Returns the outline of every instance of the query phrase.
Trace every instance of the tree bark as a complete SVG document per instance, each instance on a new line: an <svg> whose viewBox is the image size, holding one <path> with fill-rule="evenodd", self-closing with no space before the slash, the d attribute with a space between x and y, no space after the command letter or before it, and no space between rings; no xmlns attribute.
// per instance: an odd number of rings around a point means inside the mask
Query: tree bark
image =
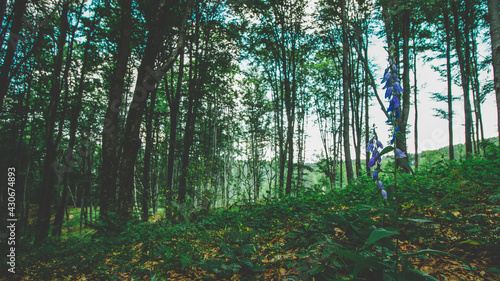
<svg viewBox="0 0 500 281"><path fill-rule="evenodd" d="M27 0L18 0L14 3L13 12L14 15L9 34L10 33L6 51L2 66L0 68L0 112L2 112L4 98L7 94L11 79L10 72L12 66L19 41L24 38L19 34L22 29L22 22L23 18L26 8ZM5 10L3 7L2 12ZM0 24L2 23L0 20Z"/></svg>
<svg viewBox="0 0 500 281"><path fill-rule="evenodd" d="M44 160L43 180L40 191L40 201L37 231L34 244L37 246L48 236L50 224L52 198L55 181L55 172L52 167L56 163L56 153L57 148L53 138L58 105L59 105L61 90L60 76L62 68L64 51L63 51L66 40L66 34L68 30L68 18L69 2L65 2L62 9L60 27L60 33L57 40L57 54L55 58L54 69L51 80L50 101L46 116L46 132L45 136L46 146L46 152Z"/></svg>
<svg viewBox="0 0 500 281"><path fill-rule="evenodd" d="M354 178L350 148L349 125L349 93L350 77L348 68L349 50L349 46L347 30L347 21L346 0L341 0L342 34L342 51L343 55L342 64L343 97L343 139L345 159L346 169L346 174L348 182Z"/></svg>
<svg viewBox="0 0 500 281"><path fill-rule="evenodd" d="M180 52L179 66L176 89L169 90L168 81L167 77L165 77L165 82L167 94L167 99L170 110L170 119L169 142L168 159L167 166L166 201L166 213L168 218L171 214L170 210L173 193L173 182L175 154L177 138L178 115L179 111L182 85L184 69L184 47Z"/></svg>
<svg viewBox="0 0 500 281"><path fill-rule="evenodd" d="M447 89L448 123L449 145L449 159L452 160L454 159L454 152L453 129L453 100L452 91L451 56L451 31L449 19L449 5L448 0L443 8L443 16L446 35L446 54L447 76Z"/></svg>
<svg viewBox="0 0 500 281"><path fill-rule="evenodd" d="M118 143L119 127L118 122L123 98L124 84L128 61L131 51L130 43L131 39L132 16L131 11L132 0L124 0L119 3L121 3L121 20L120 37L117 48L118 52L115 66L111 80L108 107L105 115L103 132L102 137L102 153L103 163L100 204L100 214L103 218L107 217L109 212L116 212L116 200L118 165L117 149Z"/></svg>
<svg viewBox="0 0 500 281"><path fill-rule="evenodd" d="M82 106L82 100L84 89L85 76L86 76L90 53L89 51L95 25L92 26L88 33L84 51L82 70L80 75L78 92L75 97L75 103L72 108L70 119L70 127L69 138L70 136L68 147L67 154L63 160L63 163L71 167L72 165L72 159L76 137L76 133L78 122L78 117L80 114ZM64 218L64 211L66 210L68 189L69 189L68 182L69 173L65 173L63 177L63 192L60 204L54 220L53 227L52 236L61 236L63 220Z"/></svg>
<svg viewBox="0 0 500 281"><path fill-rule="evenodd" d="M134 182L135 170L135 166L137 158L137 154L141 146L140 131L143 116L149 95L155 88L161 74L153 70L156 58L160 48L161 39L161 30L159 30L161 13L157 11L162 9L161 4L157 2L155 14L154 18L147 21L150 28L145 49L141 63L139 67L133 99L130 105L124 130L123 149L119 172L119 180L120 184L118 212L121 217L128 218L132 216L134 204L134 192L135 186Z"/></svg>
<svg viewBox="0 0 500 281"><path fill-rule="evenodd" d="M466 43L464 47L465 51L465 55L462 51L462 33L460 30L460 18L456 2L452 1L451 5L451 9L453 13L454 17L454 27L456 48L457 54L459 61L464 99L465 127L465 137L466 155L471 154L473 150L472 145L472 116L470 100L470 83L469 79L470 75L470 65L468 62L470 55L470 48ZM464 32L465 36L468 36L468 32L467 26L469 23L465 22L465 28ZM466 3L466 8L468 5L466 1ZM466 9L466 13L469 11Z"/></svg>
<svg viewBox="0 0 500 281"><path fill-rule="evenodd" d="M152 132L152 127L154 111L155 106L156 102L156 89L152 92L151 97L150 106L146 122L146 144L144 156L144 180L141 205L142 209L142 220L147 223L149 215L149 206L151 183L150 185L151 177L150 175L151 171L151 152L153 143Z"/></svg>
<svg viewBox="0 0 500 281"><path fill-rule="evenodd" d="M500 8L499 10L500 0L488 0L488 11L490 18L490 31L492 50L492 54L494 74L494 87L496 96L497 110L498 141L500 146Z"/></svg>

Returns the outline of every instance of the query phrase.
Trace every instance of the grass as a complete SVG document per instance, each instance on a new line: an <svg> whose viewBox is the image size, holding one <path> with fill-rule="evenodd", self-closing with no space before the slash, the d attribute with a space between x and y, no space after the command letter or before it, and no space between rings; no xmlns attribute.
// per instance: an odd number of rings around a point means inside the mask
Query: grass
<svg viewBox="0 0 500 281"><path fill-rule="evenodd" d="M362 178L342 189L333 190L325 193L314 189L307 190L296 197L287 197L264 204L251 204L230 209L213 210L208 216L200 217L190 222L171 224L156 217L147 223L115 221L99 222L93 226L99 230L83 239L78 233L80 209L70 210L73 218L70 222L71 234L60 238L51 238L41 248L20 247L19 271L15 276L20 280L219 280L307 280L380 280L391 277L398 270L400 280L499 280L500 248L500 151L493 146L486 154L466 160L436 163L430 170L413 175L401 175L398 187L399 202L384 203L370 178ZM416 269L420 270L419 277L414 277ZM400 216L393 216L398 207Z"/></svg>

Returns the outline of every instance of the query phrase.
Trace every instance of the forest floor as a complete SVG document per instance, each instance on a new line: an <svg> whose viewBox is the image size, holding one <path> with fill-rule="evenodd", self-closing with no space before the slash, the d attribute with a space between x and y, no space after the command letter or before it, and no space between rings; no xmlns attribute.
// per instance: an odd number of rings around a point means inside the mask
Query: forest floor
<svg viewBox="0 0 500 281"><path fill-rule="evenodd" d="M325 193L315 189L304 191L296 196L237 206L230 209L218 209L203 217L187 217L183 222L167 223L158 215L146 223L114 220L103 222L98 221L78 235L65 235L61 238L51 238L41 247L34 249L28 244L30 231L20 242L16 273L3 280L394 280L396 271L398 280L500 280L500 158L498 154L493 157L442 165L433 170L410 175L402 175L398 183L399 193L389 193L389 197L398 199L384 201L369 178L360 179L346 188L333 190ZM73 226L76 231L79 213L73 209Z"/></svg>

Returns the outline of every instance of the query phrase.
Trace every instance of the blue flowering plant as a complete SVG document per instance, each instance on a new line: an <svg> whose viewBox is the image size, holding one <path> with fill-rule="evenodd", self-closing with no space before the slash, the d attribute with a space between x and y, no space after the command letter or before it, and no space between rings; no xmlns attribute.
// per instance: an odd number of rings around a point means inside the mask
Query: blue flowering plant
<svg viewBox="0 0 500 281"><path fill-rule="evenodd" d="M372 154L368 164L369 169L376 166L373 175L373 179L376 183L376 187L379 188L384 199L387 199L387 193L382 182L379 178L379 174L382 170L380 165L383 155L388 153L394 151L394 159L405 158L407 157L405 153L398 148L396 148L396 139L398 138L404 141L404 137L399 130L397 123L400 116L400 112L401 108L400 103L400 99L403 92L397 73L397 67L392 58L388 58L389 65L385 70L382 81L385 91L385 97L389 102L389 106L387 109L387 114L389 117L386 123L391 125L391 133L392 137L390 141L390 145L384 148L382 143L378 139L374 123L372 131L373 136L367 145L367 153ZM413 172L407 161L399 161L409 171ZM394 172L394 186L396 186L396 177L397 163L395 163ZM394 52L393 48L391 48L390 53Z"/></svg>

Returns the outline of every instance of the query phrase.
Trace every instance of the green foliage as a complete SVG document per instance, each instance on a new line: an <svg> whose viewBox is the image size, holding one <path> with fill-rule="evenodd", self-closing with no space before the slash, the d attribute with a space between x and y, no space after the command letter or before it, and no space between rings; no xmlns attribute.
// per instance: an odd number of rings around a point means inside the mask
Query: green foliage
<svg viewBox="0 0 500 281"><path fill-rule="evenodd" d="M360 178L345 188L332 190L326 193L319 189L304 189L295 197L289 196L263 204L251 203L227 209L214 209L209 216L166 224L162 222L150 223L124 222L113 216L94 225L99 231L90 238L50 239L43 246L23 255L19 262L20 266L27 269L24 273L42 280L89 274L95 279L123 278L123 274L139 279L149 276L159 280L171 272L183 273L201 271L205 279L224 280L234 277L262 276L274 270L288 273L300 280L386 280L408 280L436 280L437 276L420 271L414 265L423 263L431 256L458 262L464 271L475 272L482 269L493 275L498 271L493 265L476 271L477 263L472 264L471 255L478 252L500 253L499 239L497 235L499 219L491 214L498 211L500 188L499 174L493 172L500 170L500 150L492 145L483 156L472 157L462 161L442 162L435 165L431 171L418 171L413 175L400 175L398 186L399 205L390 199L385 206L370 178ZM413 251L400 251L402 244L419 246ZM381 177L393 177L390 173Z"/></svg>

